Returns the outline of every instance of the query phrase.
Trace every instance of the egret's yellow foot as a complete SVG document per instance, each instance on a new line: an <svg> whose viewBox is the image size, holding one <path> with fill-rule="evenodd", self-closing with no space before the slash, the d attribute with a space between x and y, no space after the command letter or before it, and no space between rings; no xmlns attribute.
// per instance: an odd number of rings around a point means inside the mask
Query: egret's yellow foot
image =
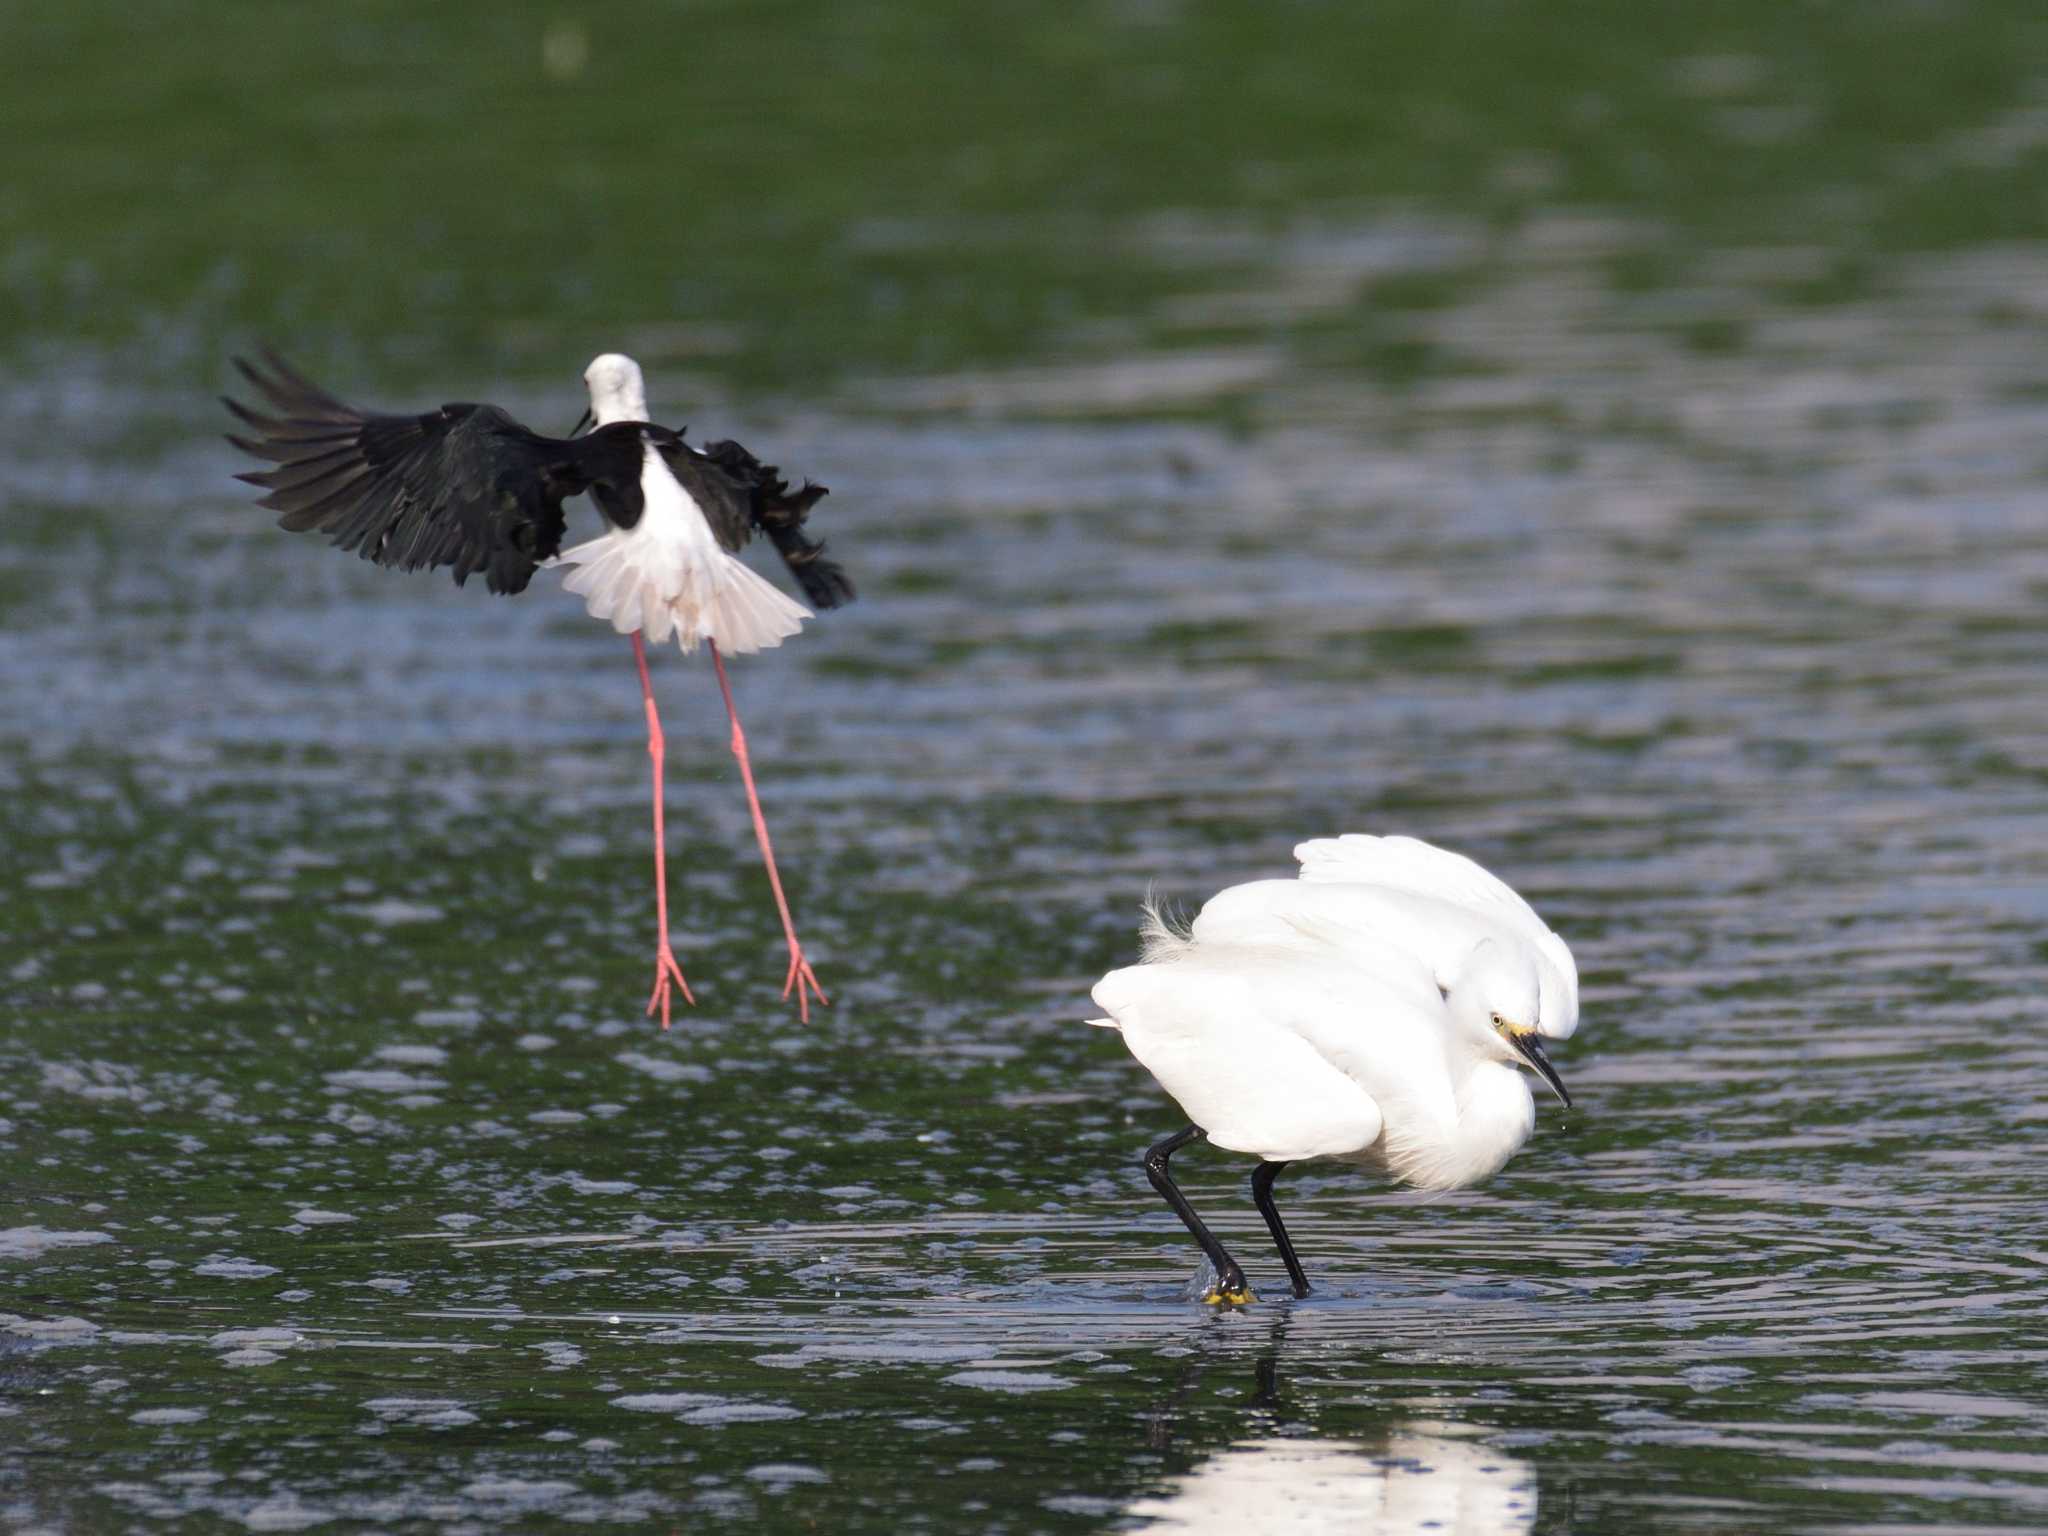
<svg viewBox="0 0 2048 1536"><path fill-rule="evenodd" d="M1205 1304L1213 1306L1247 1306L1255 1300L1255 1295L1248 1284L1241 1283L1234 1286L1212 1285L1201 1298Z"/></svg>

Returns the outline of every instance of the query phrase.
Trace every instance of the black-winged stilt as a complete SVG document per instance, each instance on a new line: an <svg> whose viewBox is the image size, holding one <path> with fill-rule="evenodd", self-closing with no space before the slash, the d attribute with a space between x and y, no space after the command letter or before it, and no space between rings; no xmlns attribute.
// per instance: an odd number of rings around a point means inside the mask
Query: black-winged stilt
<svg viewBox="0 0 2048 1536"><path fill-rule="evenodd" d="M696 449L678 432L649 422L641 370L630 357L605 353L586 368L592 430L562 440L536 434L490 404L454 403L420 415L371 414L339 402L266 350L262 367L234 360L273 414L223 401L254 436L228 435L234 446L276 467L237 476L268 491L259 504L279 512L281 528L329 534L332 544L401 571L448 565L458 586L481 570L491 593L519 594L542 565L574 566L564 585L585 598L587 610L631 637L644 703L652 763L658 927L657 976L647 1009L669 1027L672 986L695 1002L668 938L663 803L664 745L643 640L675 637L685 655L706 643L729 715L731 740L791 958L782 995L795 992L805 1022L811 993L829 1003L802 950L776 866L723 656L775 647L812 615L735 558L755 530L767 534L811 603L824 610L852 600L852 582L804 531L807 514L827 488L807 482L793 492L777 472L731 440ZM601 537L562 552L565 499L587 491L609 525Z"/></svg>

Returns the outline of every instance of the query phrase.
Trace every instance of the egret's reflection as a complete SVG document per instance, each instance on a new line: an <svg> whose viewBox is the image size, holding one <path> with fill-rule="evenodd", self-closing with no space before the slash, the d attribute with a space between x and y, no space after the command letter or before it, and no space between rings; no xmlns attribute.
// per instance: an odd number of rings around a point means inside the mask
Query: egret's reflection
<svg viewBox="0 0 2048 1536"><path fill-rule="evenodd" d="M1202 1459L1126 1510L1142 1530L1244 1536L1250 1533L1344 1533L1348 1536L1519 1536L1535 1528L1539 1479L1532 1463L1492 1448L1452 1424L1398 1423L1341 1438L1309 1434L1316 1417L1289 1390L1281 1369L1297 1319L1294 1307L1282 1304L1255 1321L1238 1315L1208 1334L1215 1351L1190 1357L1146 1422L1145 1443L1156 1452L1198 1452ZM1220 1366L1232 1376L1251 1364L1252 1392L1232 1407L1244 1436L1216 1450L1200 1443L1200 1382Z"/></svg>
<svg viewBox="0 0 2048 1536"><path fill-rule="evenodd" d="M1245 1536L1249 1532L1299 1533L1342 1532L1347 1536L1389 1536L1428 1532L1433 1536L1515 1536L1533 1529L1538 1501L1536 1473L1529 1463L1476 1442L1404 1427L1378 1442L1292 1438L1254 1439L1233 1444L1129 1507L1128 1514L1146 1521L1145 1530L1156 1532L1213 1532L1223 1536Z"/></svg>

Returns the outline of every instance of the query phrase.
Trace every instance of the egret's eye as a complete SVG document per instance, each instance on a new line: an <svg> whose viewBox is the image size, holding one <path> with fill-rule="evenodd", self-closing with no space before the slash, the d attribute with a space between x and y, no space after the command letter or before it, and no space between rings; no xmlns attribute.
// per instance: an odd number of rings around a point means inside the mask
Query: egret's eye
<svg viewBox="0 0 2048 1536"><path fill-rule="evenodd" d="M1506 1022L1498 1012L1492 1012L1490 1016L1492 1023L1497 1027L1504 1027Z"/></svg>

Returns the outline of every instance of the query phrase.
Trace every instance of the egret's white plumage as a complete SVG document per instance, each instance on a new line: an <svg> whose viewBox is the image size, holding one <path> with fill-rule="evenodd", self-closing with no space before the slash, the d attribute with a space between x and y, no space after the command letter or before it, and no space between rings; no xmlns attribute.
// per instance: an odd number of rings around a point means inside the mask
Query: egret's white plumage
<svg viewBox="0 0 2048 1536"><path fill-rule="evenodd" d="M1577 967L1567 946L1511 887L1468 857L1411 837L1353 834L1304 842L1293 850L1302 868L1298 879L1260 881L1229 888L1206 903L1191 927L1196 944L1267 945L1300 953L1343 954L1383 972L1398 952L1424 967L1439 989L1447 991L1486 943L1496 945L1530 967L1539 988L1535 1006L1507 1016L1548 1038L1567 1039L1577 1027L1578 995Z"/></svg>
<svg viewBox="0 0 2048 1536"><path fill-rule="evenodd" d="M1093 990L1133 1053L1215 1145L1278 1163L1321 1157L1381 1163L1397 1178L1430 1190L1462 1187L1497 1172L1534 1129L1533 1099L1509 1049L1491 1054L1482 1035L1454 1027L1451 1004L1411 970L1388 973L1275 948L1204 946L1198 940L1184 957L1113 971Z"/></svg>
<svg viewBox="0 0 2048 1536"><path fill-rule="evenodd" d="M640 631L657 644L674 636L685 655L707 638L734 655L775 647L798 630L811 613L720 547L706 518L652 442L645 445L641 476L644 510L632 528L609 528L600 537L562 552L551 564L576 567L564 582L565 589L585 598L587 610L622 634ZM636 362L617 353L595 358L585 372L595 425L648 420L643 376Z"/></svg>
<svg viewBox="0 0 2048 1536"><path fill-rule="evenodd" d="M1302 878L1248 883L1218 893L1182 932L1148 909L1143 963L1108 973L1092 993L1132 1052L1214 1144L1278 1165L1315 1156L1378 1164L1402 1181L1430 1189L1460 1188L1496 1173L1531 1134L1535 1116L1524 1065L1565 1094L1536 1040L1570 1036L1578 1023L1577 974L1569 949L1510 887L1467 858L1410 838L1353 836L1305 842L1296 849ZM1259 1201L1302 1294L1307 1288L1270 1203L1270 1173ZM1156 1186L1170 1187L1162 1145L1147 1161ZM1190 1220L1206 1249L1215 1241Z"/></svg>

